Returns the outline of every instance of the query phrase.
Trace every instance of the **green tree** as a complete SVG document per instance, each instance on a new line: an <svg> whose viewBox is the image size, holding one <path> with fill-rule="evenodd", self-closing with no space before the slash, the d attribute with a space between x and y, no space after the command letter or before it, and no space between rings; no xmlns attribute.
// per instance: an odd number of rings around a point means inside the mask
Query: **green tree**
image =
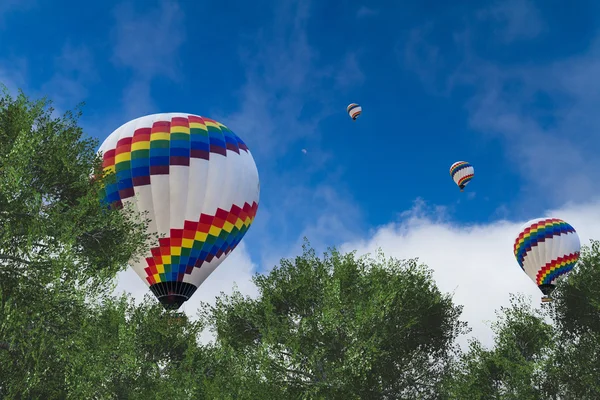
<svg viewBox="0 0 600 400"><path fill-rule="evenodd" d="M99 203L102 186L113 178L90 180L92 172L100 173L100 161L96 153L97 141L83 137L83 132L77 124L77 116L69 112L61 117L54 117L48 100L32 101L22 93L13 99L5 88L0 98L0 394L10 398L64 398L65 358L70 357L70 335L85 318L86 298L110 290L110 282L131 256L139 253L148 238L145 230L147 221L134 213L125 214L108 210Z"/></svg>
<svg viewBox="0 0 600 400"><path fill-rule="evenodd" d="M502 399L523 400L551 399L552 387L545 386L545 363L553 347L553 329L544 319L543 315L532 308L530 302L521 297L512 296L510 308L501 308L498 319L492 326L495 333L495 343L492 349L485 349L478 340L470 342L469 351L461 356L449 375L445 386L447 398L459 400L465 399L482 400Z"/></svg>
<svg viewBox="0 0 600 400"><path fill-rule="evenodd" d="M220 398L384 399L389 398L419 399L436 398L441 376L455 350L453 343L458 335L466 331L466 325L458 320L462 308L453 304L449 296L439 292L432 279L430 270L414 261L387 260L380 254L378 258L364 257L357 259L354 253L342 254L333 250L320 260L306 244L302 255L294 260L285 260L267 275L256 275L254 281L261 293L257 299L245 298L238 293L220 298L215 307L205 314L205 319L216 333L221 366L212 382L214 393L221 393Z"/></svg>
<svg viewBox="0 0 600 400"><path fill-rule="evenodd" d="M592 241L590 246L583 246L579 263L569 276L557 285L552 302L544 306L543 312L535 312L523 298L514 298L511 308L502 310L499 321L494 326L496 335L495 346L491 349L484 349L477 341L471 344L469 352L463 355L454 367L446 382L447 397L451 399L541 399L590 400L600 398L600 287L600 242ZM545 322L544 318L552 320L552 324Z"/></svg>
<svg viewBox="0 0 600 400"><path fill-rule="evenodd" d="M197 322L191 322L184 316L175 317L170 313L165 313L161 305L149 297L137 307L127 297L123 296L117 299L107 298L89 309L81 328L73 331L71 357L65 362L68 399L127 399L136 400L173 398L174 399L193 399L204 398L203 379L198 379L196 368L207 363L205 359L203 348L196 343L202 326Z"/></svg>
<svg viewBox="0 0 600 400"><path fill-rule="evenodd" d="M550 309L550 314L554 320L557 327L557 335L556 339L557 347L547 366L548 379L556 383L557 389L561 399L591 400L600 398L600 241L592 240L589 246L583 246L579 263L565 280L557 288L553 296L554 300Z"/></svg>

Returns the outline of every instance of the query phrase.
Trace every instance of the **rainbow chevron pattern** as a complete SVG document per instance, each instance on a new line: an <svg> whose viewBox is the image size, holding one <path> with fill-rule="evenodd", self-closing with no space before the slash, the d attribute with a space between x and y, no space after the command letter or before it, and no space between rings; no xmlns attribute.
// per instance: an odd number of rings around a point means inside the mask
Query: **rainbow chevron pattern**
<svg viewBox="0 0 600 400"><path fill-rule="evenodd" d="M212 119L191 115L187 117L174 117L169 121L155 121L151 127L143 127L135 130L133 137L125 137L117 142L116 148L107 150L103 156L103 167L104 173L115 172L117 183L109 184L104 188L103 201L114 207L121 208L122 200L134 196L134 186L150 185L152 175L168 174L170 166L176 165L189 166L190 159L195 158L209 160L211 153L227 156L227 150L238 153L242 151L248 152L248 148L244 142L224 125Z"/></svg>
<svg viewBox="0 0 600 400"><path fill-rule="evenodd" d="M564 221L554 218L547 218L529 221L524 226L514 242L514 255L521 267L538 286L552 284L557 278L570 272L578 261L580 252L580 245L578 237L574 228Z"/></svg>
<svg viewBox="0 0 600 400"><path fill-rule="evenodd" d="M193 267L200 268L206 262L210 262L214 257L219 258L224 254L229 254L239 243L254 220L258 207L258 203L246 204L241 208L234 205L229 211L218 209L214 216L202 214L198 221L185 221L183 229L172 229L169 237L159 239L159 246L151 249L152 257L145 258L148 266L145 270L147 274L147 280L150 285L162 282L173 281L182 281L185 273L191 274Z"/></svg>

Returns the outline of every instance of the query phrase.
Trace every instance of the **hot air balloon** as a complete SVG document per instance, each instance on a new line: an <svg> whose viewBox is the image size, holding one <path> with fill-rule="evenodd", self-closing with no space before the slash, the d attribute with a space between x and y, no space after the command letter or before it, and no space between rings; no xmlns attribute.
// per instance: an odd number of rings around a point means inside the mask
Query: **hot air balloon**
<svg viewBox="0 0 600 400"><path fill-rule="evenodd" d="M347 111L350 116L353 120L356 120L359 115L360 115L362 111L362 107L359 105L355 103L352 103L347 106Z"/></svg>
<svg viewBox="0 0 600 400"><path fill-rule="evenodd" d="M473 166L469 163L464 161L458 161L453 164L450 168L450 174L455 183L459 186L461 192L464 191L465 186L471 181L474 175L474 170Z"/></svg>
<svg viewBox="0 0 600 400"><path fill-rule="evenodd" d="M260 190L258 172L253 157L244 141L221 123L201 116L183 113L166 113L149 115L129 121L110 134L99 149L103 156L103 173L115 172L117 183L105 185L103 201L113 207L121 208L128 201L139 212L148 211L149 231L163 237L150 245L148 252L138 261L130 260L130 265L167 310L177 310L238 245L254 220L258 206Z"/></svg>
<svg viewBox="0 0 600 400"><path fill-rule="evenodd" d="M514 253L518 263L530 279L535 282L544 295L542 302L552 301L550 296L558 279L567 275L573 268L579 258L580 250L580 241L578 235L573 227L564 221L556 218L540 218L528 221L521 228L514 244Z"/></svg>

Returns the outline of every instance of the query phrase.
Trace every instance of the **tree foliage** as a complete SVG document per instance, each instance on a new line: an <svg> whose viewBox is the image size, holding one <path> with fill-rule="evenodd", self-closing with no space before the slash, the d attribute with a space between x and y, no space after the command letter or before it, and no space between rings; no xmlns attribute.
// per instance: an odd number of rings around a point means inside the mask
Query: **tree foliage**
<svg viewBox="0 0 600 400"><path fill-rule="evenodd" d="M61 117L54 117L48 100L31 101L22 92L14 99L5 89L0 99L0 346L6 351L0 351L0 392L16 398L64 398L52 389L62 371L60 360L67 356L69 332L74 332L84 316L85 298L105 289L118 270L124 268L129 258L139 252L148 238L145 231L147 221L134 213L126 214L109 211L99 203L99 193L105 181L90 179L91 174L101 166L95 151L97 141L84 138L74 114L68 113ZM42 393L57 393L56 397L42 397Z"/></svg>
<svg viewBox="0 0 600 400"><path fill-rule="evenodd" d="M462 308L436 287L430 269L414 260L387 259L383 255L356 257L355 253L343 254L334 249L319 258L307 243L301 256L283 261L270 272L253 277L260 294L255 298L245 297L239 292L220 296L214 306L204 305L195 321L165 310L151 295L137 305L127 296L111 296L115 274L148 244L145 217L130 211L124 214L100 204L103 185L114 180L114 176L101 176L96 141L85 137L77 124L78 112L55 117L48 100L31 100L22 93L12 98L5 90L0 97L0 399L429 399L594 400L600 398L600 242L584 247L578 267L555 289L554 300L540 311L531 307L531 299L513 295L511 306L500 310L493 326L495 341L491 349L474 340L464 353L456 344L457 337L469 331L460 318ZM216 334L213 343L202 343L199 339L206 328Z"/></svg>
<svg viewBox="0 0 600 400"><path fill-rule="evenodd" d="M240 365L238 379L253 375L258 390L278 391L278 398L394 398L400 394L405 398L436 398L438 381L453 352L453 342L466 326L458 320L461 309L437 289L431 277L431 271L414 260L404 262L392 259L363 257L357 260L354 253L342 254L334 250L319 259L309 247L305 246L303 255L293 260L282 260L281 265L266 275L257 276L254 280L260 291L259 299L244 298L240 295L222 296L206 318L214 326L218 343L232 358L231 364Z"/></svg>
<svg viewBox="0 0 600 400"><path fill-rule="evenodd" d="M559 284L553 295L553 302L546 305L541 313L533 310L528 300L514 297L511 308L501 310L499 322L495 324L496 340L493 349L485 349L477 342L473 342L468 352L459 359L446 383L448 397L452 399L535 399L590 400L600 398L600 307L600 242L593 240L589 246L583 246L580 260L577 266L565 280Z"/></svg>

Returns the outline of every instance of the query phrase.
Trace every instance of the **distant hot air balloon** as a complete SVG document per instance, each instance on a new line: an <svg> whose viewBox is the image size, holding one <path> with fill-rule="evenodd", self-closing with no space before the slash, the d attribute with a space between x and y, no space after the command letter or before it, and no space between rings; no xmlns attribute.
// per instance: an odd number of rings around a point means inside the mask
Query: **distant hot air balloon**
<svg viewBox="0 0 600 400"><path fill-rule="evenodd" d="M348 105L347 110L348 113L353 120L356 120L359 115L360 115L362 111L362 107L359 105L355 103L350 103L352 104Z"/></svg>
<svg viewBox="0 0 600 400"><path fill-rule="evenodd" d="M240 242L252 223L257 212L260 188L257 168L248 147L239 137L221 123L207 118L185 113L167 113L144 116L128 122L111 133L98 150L103 153L103 172L115 171L117 183L105 185L103 201L118 208L129 201L140 212L148 211L149 231L163 235L138 262L130 261L130 265L149 287L165 308L175 310L188 300L202 283L223 261Z"/></svg>
<svg viewBox="0 0 600 400"><path fill-rule="evenodd" d="M573 268L579 258L580 250L580 241L578 235L573 227L560 219L552 218L540 218L529 221L522 226L514 244L514 253L518 263L530 279L535 282L545 296L541 301L545 302L550 301L550 296L558 279L568 274Z"/></svg>
<svg viewBox="0 0 600 400"><path fill-rule="evenodd" d="M450 174L455 183L459 186L461 193L465 187L472 179L474 175L474 170L473 166L469 163L464 161L458 161L450 166Z"/></svg>

